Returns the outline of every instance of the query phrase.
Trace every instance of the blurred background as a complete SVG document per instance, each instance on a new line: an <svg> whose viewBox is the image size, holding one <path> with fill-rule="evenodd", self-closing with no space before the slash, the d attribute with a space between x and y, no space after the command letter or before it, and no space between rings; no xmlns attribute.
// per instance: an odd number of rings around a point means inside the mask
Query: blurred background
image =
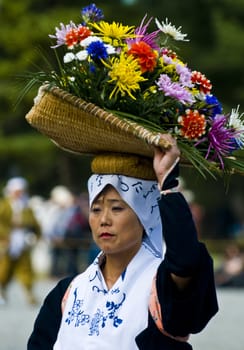
<svg viewBox="0 0 244 350"><path fill-rule="evenodd" d="M33 285L37 295L41 299L58 278L71 272L82 270L96 251L90 240L89 230L87 226L87 202L86 183L90 173L90 157L82 158L59 149L49 140L30 127L24 117L33 104L33 100L37 93L37 87L31 91L17 104L20 94L24 87L23 82L20 78L28 72L40 70L45 66L43 54L51 61L55 59L48 35L53 33L60 22L79 21L81 8L90 3L86 1L50 0L22 0L14 1L0 0L0 189L2 195L9 179L13 177L24 177L28 184L28 195L31 200L32 208L40 227L40 233L31 249L31 259L37 284ZM244 72L243 67L244 45L244 0L170 0L112 0L95 2L97 6L102 8L107 21L120 21L129 25L138 25L144 15L155 16L161 21L167 17L177 28L182 26L182 32L188 34L191 43L180 50L190 67L203 72L213 84L213 92L221 101L226 113L240 105L240 112L244 112ZM200 239L206 243L214 259L216 275L216 281L225 313L225 301L232 302L225 290L232 291L230 295L236 302L240 317L244 304L242 287L244 286L243 269L244 234L244 189L243 176L235 173L227 183L220 179L204 178L191 168L182 167L181 186L191 207L198 229ZM0 328L6 337L8 333L4 331L3 323L6 329L17 328L11 321L19 319L14 316L9 323L4 322L2 315L15 315L17 305L25 302L14 280L9 288L9 301L0 310ZM64 217L65 211L67 220L62 228L47 227L54 212L57 218ZM38 308L38 304L29 310L31 317L26 325L26 334L29 334L34 315ZM10 338L4 350L16 350L17 339ZM236 336L237 342L227 349L237 350L241 339ZM231 323L234 331L240 324L239 319ZM64 199L71 206L62 205ZM219 319L225 319L224 314L220 314ZM200 343L195 350L202 350ZM75 261L72 267L71 261Z"/></svg>

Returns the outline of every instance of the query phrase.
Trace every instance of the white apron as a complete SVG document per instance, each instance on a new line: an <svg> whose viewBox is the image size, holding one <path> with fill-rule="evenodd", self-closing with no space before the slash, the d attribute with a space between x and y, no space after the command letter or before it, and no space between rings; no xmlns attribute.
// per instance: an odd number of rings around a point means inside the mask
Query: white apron
<svg viewBox="0 0 244 350"><path fill-rule="evenodd" d="M58 350L114 350L118 348L121 350L134 350L138 349L135 338L141 331L147 327L148 319L148 305L152 281L161 259L155 256L144 242L139 251L129 264L124 272L110 290L108 290L96 258L93 264L89 266L85 272L79 275L73 280L64 311L61 324L57 339L53 349Z"/></svg>

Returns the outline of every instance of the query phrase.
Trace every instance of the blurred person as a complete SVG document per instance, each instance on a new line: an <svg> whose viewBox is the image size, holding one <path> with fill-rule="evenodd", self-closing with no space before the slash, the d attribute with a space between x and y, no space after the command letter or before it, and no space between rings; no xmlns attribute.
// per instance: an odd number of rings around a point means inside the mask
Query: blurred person
<svg viewBox="0 0 244 350"><path fill-rule="evenodd" d="M64 243L66 248L67 266L65 273L68 275L77 274L80 270L82 266L79 266L79 257L83 256L82 263L87 264L87 254L90 249L91 241L91 235L89 227L87 212L88 200L87 201L87 207L85 204L85 199L83 194L74 195L74 204L70 219L68 220L67 225L64 236Z"/></svg>
<svg viewBox="0 0 244 350"><path fill-rule="evenodd" d="M90 240L88 248L87 263L87 265L90 265L94 260L100 251L99 247L97 245L94 240L93 241L91 234L90 236ZM88 220L89 217L89 196L87 192L83 192L81 196L81 208ZM90 228L89 229L90 231Z"/></svg>
<svg viewBox="0 0 244 350"><path fill-rule="evenodd" d="M73 214L75 205L74 201L74 197L70 190L65 186L61 185L57 185L51 190L50 194L50 198L47 202L45 206L45 215L43 215L42 224L43 236L48 240L50 249L51 259L51 269L50 273L52 277L59 277L64 275L66 270L66 260L65 262L66 252L67 248L66 248L64 240L65 234L69 220Z"/></svg>
<svg viewBox="0 0 244 350"><path fill-rule="evenodd" d="M184 180L181 176L179 179L179 189L183 194L190 208L193 218L195 225L197 229L198 238L201 238L203 234L202 231L202 226L205 213L204 207L196 200L195 195L193 191L187 188Z"/></svg>
<svg viewBox="0 0 244 350"><path fill-rule="evenodd" d="M0 246L1 250L0 255L0 284L1 300L3 304L5 302L7 286L15 276L17 278L24 288L26 294L27 300L30 304L34 304L37 302L33 292L34 273L31 258L31 251L36 242L38 237L40 237L40 226L29 204L28 185L26 179L19 177L15 177L10 179L9 179L4 190L4 195L0 202Z"/></svg>
<svg viewBox="0 0 244 350"><path fill-rule="evenodd" d="M235 243L229 243L225 249L223 262L222 263L215 273L215 279L217 287L244 287L244 255L241 251L240 247Z"/></svg>
<svg viewBox="0 0 244 350"><path fill-rule="evenodd" d="M235 238L243 237L244 235L244 192L242 191L235 191L230 198L230 205L234 214L235 218L235 221L232 227L232 237Z"/></svg>
<svg viewBox="0 0 244 350"><path fill-rule="evenodd" d="M39 195L31 195L29 199L29 205L33 211L36 218L40 224L41 225L42 225L42 221L45 215L46 209L45 210L46 202L45 198Z"/></svg>
<svg viewBox="0 0 244 350"><path fill-rule="evenodd" d="M49 243L43 234L43 220L45 220L46 210L46 206L47 200L43 197L39 195L32 195L29 200L29 204L33 211L40 225L41 229L41 235L37 242L32 251L32 262L34 270L38 276L44 277L49 276L50 272L51 264L51 258L50 254Z"/></svg>

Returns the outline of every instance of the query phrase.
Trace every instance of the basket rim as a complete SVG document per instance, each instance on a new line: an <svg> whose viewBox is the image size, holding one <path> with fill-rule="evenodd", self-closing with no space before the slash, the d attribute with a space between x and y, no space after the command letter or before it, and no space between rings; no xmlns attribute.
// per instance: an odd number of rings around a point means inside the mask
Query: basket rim
<svg viewBox="0 0 244 350"><path fill-rule="evenodd" d="M154 146L162 148L164 150L171 147L171 143L162 137L163 133L153 132L138 123L112 113L96 105L66 91L56 86L47 83L40 86L37 94L34 100L34 104L25 117L28 123L53 142L58 147L65 151L79 155L95 155L103 153L117 153L132 154L152 158L154 153Z"/></svg>
<svg viewBox="0 0 244 350"><path fill-rule="evenodd" d="M145 127L136 122L120 117L113 113L102 108L91 102L87 102L87 101L59 87L47 84L43 84L39 89L40 93L50 93L58 98L60 98L74 107L79 109L109 123L122 131L124 131L134 137L135 136L144 141L148 144L154 146L160 147L163 149L169 149L172 145L170 142L162 138L160 132L154 132L149 130Z"/></svg>

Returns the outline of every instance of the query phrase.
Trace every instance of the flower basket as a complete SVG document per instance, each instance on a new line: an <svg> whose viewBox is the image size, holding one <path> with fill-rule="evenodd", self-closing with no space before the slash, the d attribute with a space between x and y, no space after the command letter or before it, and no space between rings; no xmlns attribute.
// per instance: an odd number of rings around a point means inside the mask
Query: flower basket
<svg viewBox="0 0 244 350"><path fill-rule="evenodd" d="M134 122L120 118L106 111L91 103L85 101L57 87L50 87L43 85L39 90L33 106L26 116L26 120L35 128L43 134L47 136L57 145L67 151L82 154L89 154L91 155L110 152L115 153L121 153L134 154L152 158L153 152L153 145L163 148L167 148L171 145L160 137L160 133L154 133Z"/></svg>
<svg viewBox="0 0 244 350"><path fill-rule="evenodd" d="M216 96L212 94L212 84L204 74L190 67L175 51L175 42L188 42L187 34L181 33L181 27L177 28L168 21L162 22L155 18L156 30L150 31L149 26L153 19L144 17L138 27L125 25L121 23L103 21L103 12L94 3L82 9L80 23L59 24L54 34L48 36L55 42L51 47L55 52L57 66L53 67L50 63L48 70L30 74L30 79L23 93L35 85L41 86L33 107L26 117L27 121L45 135L52 139L58 146L68 151L83 154L120 153L137 155L152 158L154 145L165 149L171 146L159 136L164 133L169 133L176 139L181 152L181 162L193 165L202 175L229 174L236 172L244 173L243 151L244 147L244 114L239 112L239 105L229 113L224 113L222 105Z"/></svg>

